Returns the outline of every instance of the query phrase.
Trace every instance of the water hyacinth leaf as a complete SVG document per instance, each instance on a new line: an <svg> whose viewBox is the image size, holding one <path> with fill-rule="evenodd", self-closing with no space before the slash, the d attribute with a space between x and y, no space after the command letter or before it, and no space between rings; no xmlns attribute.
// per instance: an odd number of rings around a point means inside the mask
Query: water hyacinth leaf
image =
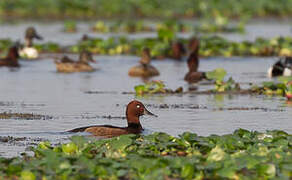
<svg viewBox="0 0 292 180"><path fill-rule="evenodd" d="M275 86L274 82L264 82L262 83L264 87L271 89L276 89L276 84Z"/></svg>
<svg viewBox="0 0 292 180"><path fill-rule="evenodd" d="M42 149L46 149L51 148L51 143L46 141L47 142L40 142L38 146L38 147Z"/></svg>
<svg viewBox="0 0 292 180"><path fill-rule="evenodd" d="M173 30L165 28L162 28L158 30L158 38L166 42L170 42L171 39L172 41L175 37L175 32Z"/></svg>
<svg viewBox="0 0 292 180"><path fill-rule="evenodd" d="M257 172L262 176L264 176L270 178L274 178L276 174L276 168L274 164L259 164L257 168Z"/></svg>
<svg viewBox="0 0 292 180"><path fill-rule="evenodd" d="M36 178L36 176L30 171L25 170L21 172L21 180L35 180Z"/></svg>
<svg viewBox="0 0 292 180"><path fill-rule="evenodd" d="M221 147L217 146L216 147L212 149L207 158L207 161L220 161L224 159L226 155L226 154Z"/></svg>
<svg viewBox="0 0 292 180"><path fill-rule="evenodd" d="M86 146L87 141L84 137L80 136L72 136L71 138L72 142L80 148L83 148L81 147Z"/></svg>
<svg viewBox="0 0 292 180"><path fill-rule="evenodd" d="M132 139L133 136L136 136L134 135L124 135L117 137L118 138L112 140L109 144L111 147L111 148L115 149L124 150L124 148L125 148L130 145L131 145L133 140Z"/></svg>
<svg viewBox="0 0 292 180"><path fill-rule="evenodd" d="M68 154L73 154L77 152L78 151L78 147L75 143L71 142L72 143L64 144L62 146L62 151L67 154L70 155Z"/></svg>
<svg viewBox="0 0 292 180"><path fill-rule="evenodd" d="M155 135L154 135L156 140L158 140L158 142L168 142L173 139L173 137L165 133L155 133Z"/></svg>
<svg viewBox="0 0 292 180"><path fill-rule="evenodd" d="M234 179L236 178L236 167L234 166L230 166L228 167L224 167L221 169L217 171L218 175L225 178Z"/></svg>
<svg viewBox="0 0 292 180"><path fill-rule="evenodd" d="M195 172L194 171L194 166L191 164L185 164L182 168L181 172L181 176L186 179L192 179L192 176L193 178Z"/></svg>
<svg viewBox="0 0 292 180"><path fill-rule="evenodd" d="M143 85L139 85L134 87L136 94L140 94L139 95L143 94L144 91L146 91L146 87Z"/></svg>
<svg viewBox="0 0 292 180"><path fill-rule="evenodd" d="M212 71L207 72L206 75L208 79L219 81L223 81L223 80L227 73L223 68L218 68Z"/></svg>

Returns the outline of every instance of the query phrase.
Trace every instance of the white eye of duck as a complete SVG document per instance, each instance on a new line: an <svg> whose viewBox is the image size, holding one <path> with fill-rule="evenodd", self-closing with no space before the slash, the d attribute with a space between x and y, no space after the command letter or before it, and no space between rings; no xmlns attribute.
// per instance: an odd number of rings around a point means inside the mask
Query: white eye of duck
<svg viewBox="0 0 292 180"><path fill-rule="evenodd" d="M135 107L140 108L140 105L138 105Z"/></svg>

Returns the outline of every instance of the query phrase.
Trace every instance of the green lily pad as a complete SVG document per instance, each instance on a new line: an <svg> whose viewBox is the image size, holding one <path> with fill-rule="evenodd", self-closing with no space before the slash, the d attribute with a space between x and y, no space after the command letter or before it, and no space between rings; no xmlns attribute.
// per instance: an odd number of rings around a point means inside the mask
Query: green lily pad
<svg viewBox="0 0 292 180"><path fill-rule="evenodd" d="M223 68L218 68L212 71L207 72L206 75L207 78L213 80L219 81L223 81L223 80L227 73L226 72Z"/></svg>

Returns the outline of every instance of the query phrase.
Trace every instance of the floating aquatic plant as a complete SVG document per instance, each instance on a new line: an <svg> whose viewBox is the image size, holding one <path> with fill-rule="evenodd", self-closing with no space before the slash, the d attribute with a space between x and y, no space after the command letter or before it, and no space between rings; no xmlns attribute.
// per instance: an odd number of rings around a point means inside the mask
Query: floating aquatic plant
<svg viewBox="0 0 292 180"><path fill-rule="evenodd" d="M77 136L73 136L71 142L54 146L47 142L43 142L39 143L38 147L33 148L34 156L30 157L25 155L23 157L7 158L0 158L0 175L5 179L52 179L153 179L260 179L288 179L292 177L292 151L291 147L292 139L291 135L283 131L275 131L260 132L238 129L233 134L220 135L200 136L194 133L186 132L176 137L163 133L158 132L147 136L141 135L125 135L109 139L97 140L93 138L88 138Z"/></svg>
<svg viewBox="0 0 292 180"><path fill-rule="evenodd" d="M279 77L277 80L281 82L271 82L273 81L268 82L264 82L263 81L262 86L253 86L251 89L252 91L260 94L273 95L285 96L286 95L289 100L292 93L292 88L290 83L289 83L292 79L292 77Z"/></svg>
<svg viewBox="0 0 292 180"><path fill-rule="evenodd" d="M48 53L65 52L78 53L85 49L93 53L100 54L114 55L125 54L131 54L140 55L140 50L147 45L151 50L151 55L155 58L162 58L169 57L173 54L171 46L174 41L182 42L186 47L188 43L188 39L174 39L175 35L172 31L168 31L161 30L158 38L143 38L131 39L123 36L111 37L107 39L97 38L90 38L87 40L81 41L74 45L62 47L61 45L54 43L47 43L34 45L41 51ZM265 39L259 38L254 41L235 42L216 36L202 36L200 39L200 48L199 52L200 56L224 56L228 57L233 56L269 56L288 55L292 55L292 37L281 37L270 39ZM4 39L2 44L0 40L0 52L5 51L13 44L11 40Z"/></svg>
<svg viewBox="0 0 292 180"><path fill-rule="evenodd" d="M70 33L78 31L77 30L77 23L75 21L69 20L71 21L65 21L64 24L64 31Z"/></svg>
<svg viewBox="0 0 292 180"><path fill-rule="evenodd" d="M231 76L227 81L224 81L224 77L225 77L227 73L226 72L223 68L218 68L212 71L206 72L206 76L208 78L206 79L215 80L215 92L222 92L235 90L239 90L240 88L239 84L234 81Z"/></svg>
<svg viewBox="0 0 292 180"><path fill-rule="evenodd" d="M166 89L165 86L165 84L161 81L152 81L147 83L146 83L143 85L138 85L134 87L137 96L138 95L150 94L165 93L181 93L183 91L182 87L180 87L174 91L170 89Z"/></svg>

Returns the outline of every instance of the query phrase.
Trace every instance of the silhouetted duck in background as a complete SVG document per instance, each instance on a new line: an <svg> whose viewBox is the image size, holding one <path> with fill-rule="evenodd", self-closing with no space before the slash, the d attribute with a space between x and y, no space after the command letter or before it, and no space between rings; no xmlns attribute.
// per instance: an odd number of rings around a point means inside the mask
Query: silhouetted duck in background
<svg viewBox="0 0 292 180"><path fill-rule="evenodd" d="M196 37L191 37L188 44L188 51L191 53L195 51L198 51L198 55L199 53L199 39Z"/></svg>
<svg viewBox="0 0 292 180"><path fill-rule="evenodd" d="M130 102L127 106L126 112L126 116L128 125L127 127L119 127L108 125L100 125L90 126L78 128L68 131L69 132L88 132L95 136L111 137L118 136L125 134L138 134L142 132L143 130L141 123L140 125L139 117L144 115L148 115L157 116L147 110L143 104L140 102L135 100Z"/></svg>
<svg viewBox="0 0 292 180"><path fill-rule="evenodd" d="M142 56L140 61L140 65L130 68L129 73L128 71L129 76L142 77L146 77L157 76L159 75L159 71L153 66L149 63L151 63L150 49L148 48L143 48L142 52Z"/></svg>
<svg viewBox="0 0 292 180"><path fill-rule="evenodd" d="M93 72L95 69L88 63L91 62L97 62L92 58L92 54L90 52L86 51L82 51L80 54L78 62L71 59L67 56L64 56L62 59L58 60L55 61L56 67L58 72L68 73L79 72Z"/></svg>
<svg viewBox="0 0 292 180"><path fill-rule="evenodd" d="M282 76L292 76L292 57L286 56L288 57L283 57L278 60L273 66L268 69L268 75L269 77Z"/></svg>
<svg viewBox="0 0 292 180"><path fill-rule="evenodd" d="M3 66L10 67L20 67L20 66L18 62L19 55L18 52L18 48L16 45L9 48L7 56L4 58L0 59L0 66L3 67Z"/></svg>
<svg viewBox="0 0 292 180"><path fill-rule="evenodd" d="M35 59L39 57L39 54L37 50L33 46L33 39L37 39L41 40L43 39L36 31L34 27L29 27L26 29L25 36L25 43L24 47L19 50L19 55L24 58L29 59Z"/></svg>
<svg viewBox="0 0 292 180"><path fill-rule="evenodd" d="M172 53L171 58L178 60L181 60L184 55L185 55L186 51L183 44L180 42L175 42L174 44L173 42L171 49L172 49Z"/></svg>
<svg viewBox="0 0 292 180"><path fill-rule="evenodd" d="M191 46L188 47L192 50L192 51L187 60L188 68L189 68L189 72L185 75L184 80L190 83L195 83L205 78L206 78L205 72L198 72L199 62L199 40L193 38L191 41Z"/></svg>

